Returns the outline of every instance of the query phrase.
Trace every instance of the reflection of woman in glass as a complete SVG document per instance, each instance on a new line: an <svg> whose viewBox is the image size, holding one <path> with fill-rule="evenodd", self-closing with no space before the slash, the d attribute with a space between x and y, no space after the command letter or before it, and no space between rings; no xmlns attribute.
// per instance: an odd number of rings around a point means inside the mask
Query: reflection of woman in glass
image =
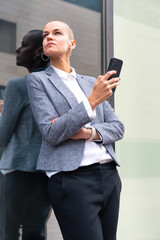
<svg viewBox="0 0 160 240"><path fill-rule="evenodd" d="M50 206L48 201L46 189L47 179L46 175L44 173L36 172L36 165L41 142L41 135L36 125L31 112L26 85L26 76L9 81L5 89L4 102L2 113L0 117L0 147L5 148L0 161L1 174L0 175L0 202L0 232L1 240L18 240L18 234L20 226L23 232L23 239L28 240L45 240L45 222L49 212ZM16 65L26 67L29 72L44 70L47 66L49 61L42 54L42 30L31 30L23 37L21 47L16 50Z"/></svg>
<svg viewBox="0 0 160 240"><path fill-rule="evenodd" d="M31 106L36 120L43 136L42 144L37 167L40 170L46 171L49 178L48 187L49 196L63 235L65 240L115 240L118 217L121 182L115 166L119 164L112 147L112 143L119 140L123 137L124 128L106 99L112 95L112 88L119 86L119 78L108 79L116 71L110 71L103 76L99 76L96 80L91 77L76 74L75 70L70 65L70 53L75 47L75 43L72 31L68 25L59 21L54 21L49 23L44 27L43 36L43 48L45 55L49 56L51 61L51 66L44 71L30 74L27 81Z"/></svg>

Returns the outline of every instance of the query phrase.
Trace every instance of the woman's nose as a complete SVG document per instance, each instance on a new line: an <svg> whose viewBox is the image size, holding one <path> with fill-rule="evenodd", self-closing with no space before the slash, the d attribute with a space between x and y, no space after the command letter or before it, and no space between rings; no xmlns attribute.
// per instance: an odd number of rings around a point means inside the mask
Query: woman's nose
<svg viewBox="0 0 160 240"><path fill-rule="evenodd" d="M53 39L53 35L51 33L47 35L47 40Z"/></svg>
<svg viewBox="0 0 160 240"><path fill-rule="evenodd" d="M20 48L19 48L14 51L17 53L21 52L20 51Z"/></svg>

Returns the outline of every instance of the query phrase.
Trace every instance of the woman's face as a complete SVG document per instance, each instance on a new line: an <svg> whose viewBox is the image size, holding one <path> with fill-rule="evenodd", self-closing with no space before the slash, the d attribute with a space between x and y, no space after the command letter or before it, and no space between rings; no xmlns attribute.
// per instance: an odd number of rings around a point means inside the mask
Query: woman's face
<svg viewBox="0 0 160 240"><path fill-rule="evenodd" d="M35 51L34 42L32 40L32 35L31 33L27 33L23 38L21 44L21 45L16 51L16 64L19 66L23 66L28 68L29 65L33 64L34 53Z"/></svg>
<svg viewBox="0 0 160 240"><path fill-rule="evenodd" d="M75 41L70 39L70 36L69 31L65 23L58 21L51 21L53 22L49 22L44 28L43 33L43 50L46 56L48 56L51 58L53 58L65 56L70 56L70 52L75 46Z"/></svg>

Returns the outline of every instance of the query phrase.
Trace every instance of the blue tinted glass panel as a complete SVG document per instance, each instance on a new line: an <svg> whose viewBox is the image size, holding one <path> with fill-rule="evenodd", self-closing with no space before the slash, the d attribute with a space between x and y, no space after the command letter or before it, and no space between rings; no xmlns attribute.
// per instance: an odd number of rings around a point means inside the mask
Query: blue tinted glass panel
<svg viewBox="0 0 160 240"><path fill-rule="evenodd" d="M95 11L101 12L102 1L100 0L64 0L62 1L70 2L70 3L78 5Z"/></svg>

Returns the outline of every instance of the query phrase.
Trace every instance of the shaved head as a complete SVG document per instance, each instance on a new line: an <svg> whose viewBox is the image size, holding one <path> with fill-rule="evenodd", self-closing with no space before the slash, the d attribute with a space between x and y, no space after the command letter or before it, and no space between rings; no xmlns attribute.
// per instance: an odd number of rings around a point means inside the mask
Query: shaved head
<svg viewBox="0 0 160 240"><path fill-rule="evenodd" d="M74 36L73 31L68 24L62 21L55 20L55 21L48 22L45 27L49 24L52 23L59 23L63 25L64 25L65 28L68 34L70 40L74 40Z"/></svg>

